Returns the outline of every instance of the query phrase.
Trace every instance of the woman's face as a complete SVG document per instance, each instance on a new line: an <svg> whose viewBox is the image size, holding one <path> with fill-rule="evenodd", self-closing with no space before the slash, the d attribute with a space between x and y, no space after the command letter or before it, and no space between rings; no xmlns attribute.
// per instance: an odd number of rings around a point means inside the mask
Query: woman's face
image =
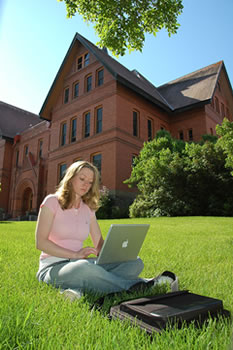
<svg viewBox="0 0 233 350"><path fill-rule="evenodd" d="M77 197L83 197L91 188L93 184L94 180L94 173L91 169L83 167L76 175L75 175L71 181L72 185L73 185L73 189Z"/></svg>

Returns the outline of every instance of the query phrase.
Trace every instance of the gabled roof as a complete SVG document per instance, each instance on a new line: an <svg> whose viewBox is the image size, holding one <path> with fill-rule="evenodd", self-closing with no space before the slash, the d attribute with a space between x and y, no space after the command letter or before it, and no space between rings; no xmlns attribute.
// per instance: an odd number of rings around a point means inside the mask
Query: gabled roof
<svg viewBox="0 0 233 350"><path fill-rule="evenodd" d="M80 35L81 34L76 33L76 39L80 41L102 64L113 76L116 80L140 94L154 103L165 109L170 109L170 107L166 100L165 100L157 90L155 86L145 78L138 72L135 70L131 71L107 54L105 50L100 49L89 41Z"/></svg>
<svg viewBox="0 0 233 350"><path fill-rule="evenodd" d="M116 60L109 56L106 49L100 49L82 36L76 33L58 72L50 89L40 112L40 116L46 119L50 119L50 113L54 103L60 92L58 87L61 82L69 71L70 65L76 54L75 47L77 42L81 43L87 50L93 54L96 58L112 75L118 82L139 94L156 105L169 113L178 112L187 109L196 107L210 102L215 90L221 69L224 68L229 85L231 92L232 92L231 84L227 75L223 61L211 65L160 86L156 87L138 72L136 70L130 71Z"/></svg>
<svg viewBox="0 0 233 350"><path fill-rule="evenodd" d="M16 134L20 133L26 129L37 124L41 122L41 120L38 115L29 112L6 103L0 101L0 137L13 139Z"/></svg>
<svg viewBox="0 0 233 350"><path fill-rule="evenodd" d="M100 49L82 36L80 34L76 33L72 42L62 63L58 72L50 89L43 105L39 114L44 118L49 119L49 109L46 105L49 103L49 99L52 97L53 91L57 83L62 76L64 79L64 72L67 68L67 63L70 55L72 55L73 49L77 41L78 41L90 52L97 58L100 62L113 76L117 81L138 93L152 102L156 104L162 108L168 111L170 110L170 106L157 90L155 86L152 84L139 73L135 74L135 71L130 71L116 60L109 56L106 50Z"/></svg>
<svg viewBox="0 0 233 350"><path fill-rule="evenodd" d="M208 66L184 76L179 78L159 87L158 86L158 90L164 97L173 108L173 111L180 111L181 109L194 107L194 105L199 105L205 103L209 103L214 93L221 69L224 64L222 60L220 62Z"/></svg>

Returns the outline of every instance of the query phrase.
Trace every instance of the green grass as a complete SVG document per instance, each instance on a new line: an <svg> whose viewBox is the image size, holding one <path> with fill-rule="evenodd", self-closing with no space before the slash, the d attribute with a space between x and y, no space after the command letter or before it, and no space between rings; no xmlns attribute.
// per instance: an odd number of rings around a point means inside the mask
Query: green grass
<svg viewBox="0 0 233 350"><path fill-rule="evenodd" d="M65 301L56 289L38 282L35 277L38 266L39 252L35 250L34 236L35 222L19 222L5 223L1 222L0 227L0 349L81 349L85 350L138 349L175 349L179 350L194 349L198 350L203 349L230 350L232 345L232 325L225 320L211 321L201 329L197 329L192 325L179 330L166 331L159 335L155 334L152 339L145 333L138 328L132 327L127 323L108 320L106 311L109 305L105 305L104 310L90 310L90 299L84 297L72 303ZM145 264L142 277L150 277L157 275L165 270L171 270L178 275L181 289L187 289L195 293L222 299L225 307L233 314L233 218L197 217L188 217L184 218L166 218L113 220L99 221L104 237L111 223L150 223L151 227L140 254ZM107 302L114 303L114 299Z"/></svg>

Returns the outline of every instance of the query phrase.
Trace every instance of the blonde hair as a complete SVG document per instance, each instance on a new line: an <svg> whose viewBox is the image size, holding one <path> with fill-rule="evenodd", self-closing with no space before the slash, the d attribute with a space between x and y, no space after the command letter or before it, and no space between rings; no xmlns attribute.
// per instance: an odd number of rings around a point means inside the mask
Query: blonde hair
<svg viewBox="0 0 233 350"><path fill-rule="evenodd" d="M94 176L92 185L89 191L82 198L83 202L88 205L90 209L95 210L99 209L99 199L100 195L99 190L99 173L97 168L92 164L86 161L77 161L70 166L67 170L63 178L59 184L57 190L55 194L58 196L58 200L62 209L67 209L71 207L74 202L75 198L75 194L73 188L71 180L84 168L87 168L93 171Z"/></svg>

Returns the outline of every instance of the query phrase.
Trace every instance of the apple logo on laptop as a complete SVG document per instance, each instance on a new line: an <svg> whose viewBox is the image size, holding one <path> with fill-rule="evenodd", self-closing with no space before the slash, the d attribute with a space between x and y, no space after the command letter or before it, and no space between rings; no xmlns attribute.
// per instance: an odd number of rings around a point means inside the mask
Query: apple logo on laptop
<svg viewBox="0 0 233 350"><path fill-rule="evenodd" d="M127 248L128 244L128 239L125 241L123 241L122 246L122 248Z"/></svg>

